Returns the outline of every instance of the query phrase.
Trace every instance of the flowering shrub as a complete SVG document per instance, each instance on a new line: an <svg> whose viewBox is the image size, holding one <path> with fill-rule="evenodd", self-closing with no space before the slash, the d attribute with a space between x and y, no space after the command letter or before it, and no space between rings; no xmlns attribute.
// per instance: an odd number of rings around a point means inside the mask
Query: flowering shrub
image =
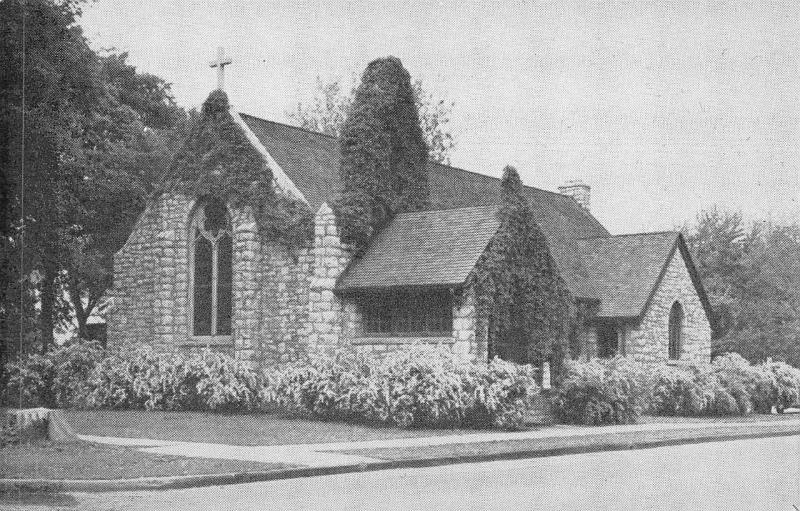
<svg viewBox="0 0 800 511"><path fill-rule="evenodd" d="M563 378L553 397L554 412L560 421L575 424L595 425L636 423L649 397L649 382L644 367L620 357L607 361L594 360L587 362L572 361L566 364Z"/></svg>
<svg viewBox="0 0 800 511"><path fill-rule="evenodd" d="M156 353L148 346L126 347L102 360L91 374L87 386L89 390L82 402L87 406L101 408L142 408L150 410L251 410L257 405L262 383L256 372L231 357L206 350L190 355Z"/></svg>
<svg viewBox="0 0 800 511"><path fill-rule="evenodd" d="M369 376L368 361L354 354L341 351L330 357L315 352L302 360L283 365L279 368L265 372L266 385L263 395L264 400L292 410L309 412L314 415L327 418L348 417L350 410L366 412L372 408L377 395L377 388L374 397L369 393L364 393L360 388L365 384L361 380Z"/></svg>
<svg viewBox="0 0 800 511"><path fill-rule="evenodd" d="M3 400L17 407L30 407L43 406L48 407L69 406L84 392L88 376L102 356L102 352L95 342L78 342L53 349L45 355L32 354L6 365L8 381Z"/></svg>
<svg viewBox="0 0 800 511"><path fill-rule="evenodd" d="M716 375L719 383L735 399L739 413L747 414L753 411L761 413L770 413L774 402L771 396L772 392L772 376L763 365L752 365L738 353L727 353L714 359L712 363L712 370Z"/></svg>
<svg viewBox="0 0 800 511"><path fill-rule="evenodd" d="M393 353L382 360L348 351L341 351L332 356L316 354L307 360L286 365L267 373L266 400L287 408L304 411L322 417L384 423L407 427L427 426L432 427L489 426L511 429L521 426L528 401L537 392L532 368L497 360L487 364L474 364L458 357L443 348L414 347L406 351Z"/></svg>
<svg viewBox="0 0 800 511"><path fill-rule="evenodd" d="M20 441L20 435L19 428L17 427L12 415L9 414L4 416L0 416L0 448L10 445L18 444Z"/></svg>
<svg viewBox="0 0 800 511"><path fill-rule="evenodd" d="M709 373L684 367L666 366L656 370L653 386L652 399L650 403L650 411L656 414L665 415L700 415L709 411L714 400L714 387L709 378Z"/></svg>
<svg viewBox="0 0 800 511"><path fill-rule="evenodd" d="M780 414L787 408L800 405L800 369L795 368L788 364L783 362L768 362L761 366L765 372L771 376L770 381L771 385L770 394L769 393L771 402L775 407Z"/></svg>
<svg viewBox="0 0 800 511"><path fill-rule="evenodd" d="M782 362L752 365L738 354L729 353L715 359L711 364L685 364L678 366L660 368L657 372L651 409L654 413L668 415L722 415L758 413L770 413L774 406L779 411L800 401L800 371Z"/></svg>

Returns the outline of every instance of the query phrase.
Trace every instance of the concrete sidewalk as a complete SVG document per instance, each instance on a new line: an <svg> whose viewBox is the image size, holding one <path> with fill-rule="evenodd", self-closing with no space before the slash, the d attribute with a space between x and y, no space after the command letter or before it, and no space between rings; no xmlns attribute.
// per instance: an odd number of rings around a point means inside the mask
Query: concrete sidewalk
<svg viewBox="0 0 800 511"><path fill-rule="evenodd" d="M472 434L348 442L288 445L248 446L106 437L79 435L84 441L139 447L142 451L156 454L299 465L312 468L355 466L363 467L384 462L387 457L353 454L358 451L378 453L390 450L403 450L408 452L404 459L414 458L414 452L433 447L470 446L504 443L511 447L525 445L526 450L538 446L543 450L554 445L567 446L571 443L587 446L593 444L632 446L637 444L637 438L646 438L652 441L655 433L663 439L694 441L701 439L713 440L717 437L750 437L754 435L800 434L800 416L795 420L736 422L670 423L657 423L595 427L566 426L560 425L546 427L539 430L516 432L480 432Z"/></svg>
<svg viewBox="0 0 800 511"><path fill-rule="evenodd" d="M268 446L247 446L79 435L85 441L132 447L148 453L190 457L223 459L295 465L295 468L272 469L261 472L252 472L110 480L72 480L0 479L0 491L94 492L172 489L252 482L401 468L438 466L449 464L576 454L603 451L638 449L681 444L777 436L800 435L800 417L781 420L662 423L601 427L551 426L538 430L518 432L478 432L470 434L368 441Z"/></svg>

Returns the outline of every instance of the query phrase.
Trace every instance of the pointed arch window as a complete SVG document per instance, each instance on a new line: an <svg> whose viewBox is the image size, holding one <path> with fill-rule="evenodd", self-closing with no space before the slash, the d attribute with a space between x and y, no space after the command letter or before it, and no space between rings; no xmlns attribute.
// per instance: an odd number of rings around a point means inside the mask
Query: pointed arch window
<svg viewBox="0 0 800 511"><path fill-rule="evenodd" d="M669 359L674 360L678 360L681 354L682 348L683 325L684 315L681 304L677 301L672 304L669 317L668 334L669 342L668 349Z"/></svg>
<svg viewBox="0 0 800 511"><path fill-rule="evenodd" d="M213 337L229 338L232 332L232 234L229 214L223 201L216 199L210 199L203 202L196 211L190 225L191 253L190 261L191 281L191 325L193 337Z"/></svg>

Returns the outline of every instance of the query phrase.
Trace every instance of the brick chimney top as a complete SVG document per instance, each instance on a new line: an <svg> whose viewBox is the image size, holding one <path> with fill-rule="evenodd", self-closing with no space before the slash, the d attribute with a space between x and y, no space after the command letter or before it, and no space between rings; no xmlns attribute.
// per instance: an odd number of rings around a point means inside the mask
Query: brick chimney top
<svg viewBox="0 0 800 511"><path fill-rule="evenodd" d="M564 185L558 187L559 193L568 196L573 197L576 202L582 207L588 210L590 209L590 186L584 183L581 179L568 180Z"/></svg>

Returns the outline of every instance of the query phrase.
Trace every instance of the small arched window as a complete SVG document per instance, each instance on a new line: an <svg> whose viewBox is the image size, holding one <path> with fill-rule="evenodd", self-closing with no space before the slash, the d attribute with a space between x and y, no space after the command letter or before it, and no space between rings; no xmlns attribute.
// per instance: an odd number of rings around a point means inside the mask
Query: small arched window
<svg viewBox="0 0 800 511"><path fill-rule="evenodd" d="M203 202L196 211L190 226L191 252L190 265L191 271L192 323L192 332L194 336L231 336L232 298L232 236L228 212L224 202L217 199L210 199Z"/></svg>
<svg viewBox="0 0 800 511"><path fill-rule="evenodd" d="M681 304L677 301L673 303L669 318L668 335L669 341L668 350L670 359L676 360L680 358L682 347L683 324L684 316Z"/></svg>

